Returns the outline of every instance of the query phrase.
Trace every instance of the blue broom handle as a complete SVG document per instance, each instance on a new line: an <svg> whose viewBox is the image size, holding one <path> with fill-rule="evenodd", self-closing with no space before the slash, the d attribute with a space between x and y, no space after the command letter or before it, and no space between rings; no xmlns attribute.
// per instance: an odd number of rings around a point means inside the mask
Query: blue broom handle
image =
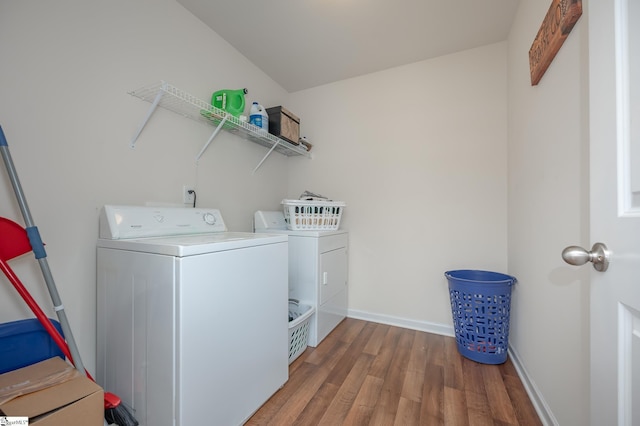
<svg viewBox="0 0 640 426"><path fill-rule="evenodd" d="M26 225L26 231L33 251L35 256L38 261L58 318L61 326L76 368L81 374L87 375L83 364L65 312L51 272L48 263L45 250L38 230L34 223L25 197L16 171L2 127L0 125L0 151Z"/></svg>

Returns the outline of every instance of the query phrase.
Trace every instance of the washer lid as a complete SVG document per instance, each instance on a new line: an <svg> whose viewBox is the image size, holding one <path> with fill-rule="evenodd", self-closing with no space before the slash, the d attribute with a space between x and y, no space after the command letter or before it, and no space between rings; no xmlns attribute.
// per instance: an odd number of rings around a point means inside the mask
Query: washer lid
<svg viewBox="0 0 640 426"><path fill-rule="evenodd" d="M289 240L287 235L259 234L244 232L222 232L218 233L183 235L128 239L99 239L97 243L98 247L172 256L177 257L182 257L226 251L279 243L285 243Z"/></svg>

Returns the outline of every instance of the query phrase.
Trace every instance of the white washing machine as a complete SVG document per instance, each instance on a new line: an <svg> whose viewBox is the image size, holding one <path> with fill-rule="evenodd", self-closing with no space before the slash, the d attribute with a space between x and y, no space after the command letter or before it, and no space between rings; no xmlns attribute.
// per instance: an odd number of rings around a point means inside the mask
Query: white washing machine
<svg viewBox="0 0 640 426"><path fill-rule="evenodd" d="M287 235L289 239L289 297L316 308L310 321L309 345L315 347L346 317L348 306L348 231L342 229L329 231L308 231L288 230L283 211L257 211L254 215L254 229L256 233L277 233Z"/></svg>
<svg viewBox="0 0 640 426"><path fill-rule="evenodd" d="M100 218L100 237L97 243L97 381L106 389L116 394L135 411L135 418L144 426L238 425L245 421L288 380L288 357L287 236L228 232L219 211L214 209L116 206L104 206Z"/></svg>

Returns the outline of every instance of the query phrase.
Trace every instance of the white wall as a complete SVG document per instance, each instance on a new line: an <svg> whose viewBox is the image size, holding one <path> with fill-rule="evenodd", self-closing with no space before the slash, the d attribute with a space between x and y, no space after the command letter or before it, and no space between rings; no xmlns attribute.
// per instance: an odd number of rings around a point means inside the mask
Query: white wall
<svg viewBox="0 0 640 426"><path fill-rule="evenodd" d="M127 92L163 79L206 101L213 91L224 88L249 88L248 102L254 99L268 105L282 104L288 94L174 0L108 1L63 0L54 2L9 0L0 4L0 119L33 216L46 245L50 265L84 361L92 372L95 367L95 252L99 208L105 204L181 203L182 184L196 185L199 205L220 208L230 230L251 231L253 212L257 209L276 209L286 194L286 158L276 153L254 175L250 174L267 149L227 134L218 136L197 165L193 159L214 129L164 110L156 112L133 150L128 144L151 104L130 96ZM16 273L50 315L54 316L37 263L30 254L10 262ZM0 323L32 316L5 278L0 276ZM0 216L24 224L4 169L0 166Z"/></svg>
<svg viewBox="0 0 640 426"><path fill-rule="evenodd" d="M442 276L446 270L464 268L506 271L506 42L492 45L294 93L290 97L290 109L302 117L302 131L313 144L314 161L293 160L288 195L296 196L306 189L347 202L342 224L350 231L349 276L349 304L351 315L409 326L451 333L451 316L446 279Z"/></svg>
<svg viewBox="0 0 640 426"><path fill-rule="evenodd" d="M589 267L578 268L563 264L560 254L564 247L576 244L590 247L588 235L588 134L586 113L588 102L586 62L586 17L582 16L537 86L530 86L528 52L549 6L546 0L522 1L509 38L509 143L508 147L509 183L509 271L519 278L512 304L511 345L530 377L532 387L542 394L541 404L550 414L546 421L564 425L589 425L589 279Z"/></svg>

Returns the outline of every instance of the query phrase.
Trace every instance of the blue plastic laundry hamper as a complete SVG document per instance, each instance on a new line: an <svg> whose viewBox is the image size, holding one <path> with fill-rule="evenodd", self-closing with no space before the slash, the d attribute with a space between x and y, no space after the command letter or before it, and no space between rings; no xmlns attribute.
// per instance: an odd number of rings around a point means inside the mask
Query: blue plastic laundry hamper
<svg viewBox="0 0 640 426"><path fill-rule="evenodd" d="M445 272L445 276L448 280L455 335L460 354L471 360L486 364L500 364L505 362L507 358L510 315L511 293L513 284L517 281L514 277L500 273L480 270L455 270Z"/></svg>

